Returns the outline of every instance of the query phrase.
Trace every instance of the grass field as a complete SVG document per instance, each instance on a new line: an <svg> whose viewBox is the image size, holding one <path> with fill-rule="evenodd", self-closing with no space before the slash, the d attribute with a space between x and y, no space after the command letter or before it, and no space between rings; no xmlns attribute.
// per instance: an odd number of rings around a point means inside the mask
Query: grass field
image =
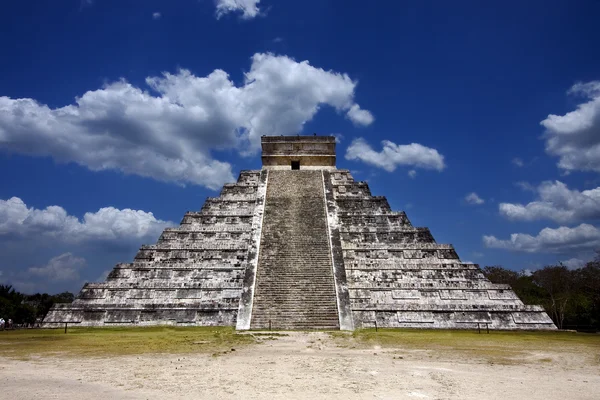
<svg viewBox="0 0 600 400"><path fill-rule="evenodd" d="M580 354L592 364L600 365L600 335L573 332L515 331L490 331L489 335L485 331L480 334L476 331L440 330L378 329L355 330L351 335L340 332L331 333L337 340L340 346L349 347L364 347L379 346L383 348L399 348L411 350L433 350L439 354L458 355L474 358L482 358L492 362L508 364L525 361L526 354L537 353L567 353ZM551 358L544 360L550 362Z"/></svg>
<svg viewBox="0 0 600 400"><path fill-rule="evenodd" d="M285 331L263 335L258 333L246 334L237 333L232 327L124 327L120 328L69 328L67 335L62 329L22 330L0 332L0 356L18 358L48 355L71 356L109 356L163 353L206 353L215 355L224 354L238 348L285 335ZM434 350L436 354L460 355L473 358L482 358L489 361L503 363L513 363L524 358L527 352L551 353L564 352L580 354L589 362L600 364L600 335L569 332L518 332L496 331L479 334L475 331L419 330L391 329L366 329L353 332L329 332L334 344L342 348L365 348L369 347L394 348L404 350Z"/></svg>
<svg viewBox="0 0 600 400"><path fill-rule="evenodd" d="M232 327L124 327L122 328L69 328L66 335L63 329L43 329L6 331L0 332L0 356L24 358L34 355L98 356L109 356L157 353L183 353L198 352L215 354L226 351L255 342L253 336L237 334Z"/></svg>

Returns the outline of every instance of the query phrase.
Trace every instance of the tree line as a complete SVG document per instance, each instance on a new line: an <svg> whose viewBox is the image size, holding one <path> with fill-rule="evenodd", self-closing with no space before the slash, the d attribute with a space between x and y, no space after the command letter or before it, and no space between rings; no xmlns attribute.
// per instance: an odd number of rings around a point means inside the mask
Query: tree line
<svg viewBox="0 0 600 400"><path fill-rule="evenodd" d="M587 263L583 267L576 269L570 269L561 264L548 266L532 272L523 271L519 272L506 269L500 266L486 266L483 270L484 274L491 282L509 284L522 301L526 304L541 304L559 329L572 329L594 331L600 330L600 254L596 259Z"/></svg>
<svg viewBox="0 0 600 400"><path fill-rule="evenodd" d="M54 295L50 295L46 293L40 293L29 295L18 292L12 285L6 285L0 284L0 317L7 321L11 319L15 325L20 325L31 326L42 320L54 303L71 303L74 299L74 293L66 292Z"/></svg>

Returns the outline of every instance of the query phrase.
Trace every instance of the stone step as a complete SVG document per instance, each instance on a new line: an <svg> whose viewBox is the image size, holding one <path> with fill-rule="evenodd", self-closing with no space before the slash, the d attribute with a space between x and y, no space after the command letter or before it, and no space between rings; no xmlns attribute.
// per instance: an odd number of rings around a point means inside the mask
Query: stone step
<svg viewBox="0 0 600 400"><path fill-rule="evenodd" d="M284 294L289 296L291 298L312 298L314 299L326 297L335 294L334 290L311 291L307 291L300 287L289 288L285 289L281 289L278 287L273 287L267 292L255 295L258 298L263 298L267 297L280 296Z"/></svg>
<svg viewBox="0 0 600 400"><path fill-rule="evenodd" d="M338 325L336 318L303 319L295 317L290 318L282 318L260 319L253 321L256 328L268 327L270 321L272 326L282 325L284 324L290 326L322 326L337 327Z"/></svg>
<svg viewBox="0 0 600 400"><path fill-rule="evenodd" d="M281 308L275 311L268 309L263 309L264 314L259 317L263 318L284 317L290 318L299 316L305 319L315 319L324 317L336 319L337 315L335 310L314 312L307 313L306 310L302 310L290 308Z"/></svg>
<svg viewBox="0 0 600 400"><path fill-rule="evenodd" d="M334 326L339 324L338 320L336 315L320 315L313 318L309 318L301 314L293 314L291 313L286 315L273 315L270 317L266 315L260 318L253 319L253 323L256 324L266 325L269 321L274 322L279 321L283 322L284 321L289 324L302 324L306 325L310 324L319 325L325 325Z"/></svg>
<svg viewBox="0 0 600 400"><path fill-rule="evenodd" d="M290 330L294 331L303 330L307 331L311 330L339 330L339 326L319 326L312 324L305 325L283 324L272 324L271 329L274 330ZM263 324L252 329L265 330L269 329L269 325Z"/></svg>
<svg viewBox="0 0 600 400"><path fill-rule="evenodd" d="M305 321L303 322L287 320L267 320L265 321L257 321L255 327L252 329L268 329L270 325L271 329L332 329L339 330L339 326L331 321Z"/></svg>
<svg viewBox="0 0 600 400"><path fill-rule="evenodd" d="M311 317L301 313L289 312L285 314L265 314L253 320L254 321L281 321L296 322L300 324L308 322L319 323L319 321L324 324L333 325L337 323L337 314L321 314Z"/></svg>
<svg viewBox="0 0 600 400"><path fill-rule="evenodd" d="M323 190L322 175L320 171L269 171L261 238L261 245L257 272L251 324L252 329L266 329L270 320L272 329L305 329L309 328L328 329L339 329L336 294L332 270L331 255Z"/></svg>
<svg viewBox="0 0 600 400"><path fill-rule="evenodd" d="M328 300L327 298L323 298L318 301L308 301L305 299L291 299L287 297L276 297L261 297L256 300L260 301L272 303L277 303L277 308L269 306L262 306L253 308L254 310L279 309L291 309L306 310L312 312L318 310L318 306L326 300ZM338 309L334 307L330 307L328 308L321 308L324 309L336 311ZM303 304L300 306L297 304Z"/></svg>

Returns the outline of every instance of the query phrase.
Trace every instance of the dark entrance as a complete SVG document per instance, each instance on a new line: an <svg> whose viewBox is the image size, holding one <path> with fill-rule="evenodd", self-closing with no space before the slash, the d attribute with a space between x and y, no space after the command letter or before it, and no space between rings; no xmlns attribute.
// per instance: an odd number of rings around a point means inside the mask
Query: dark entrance
<svg viewBox="0 0 600 400"><path fill-rule="evenodd" d="M291 161L291 169L294 170L299 170L300 168L300 161Z"/></svg>

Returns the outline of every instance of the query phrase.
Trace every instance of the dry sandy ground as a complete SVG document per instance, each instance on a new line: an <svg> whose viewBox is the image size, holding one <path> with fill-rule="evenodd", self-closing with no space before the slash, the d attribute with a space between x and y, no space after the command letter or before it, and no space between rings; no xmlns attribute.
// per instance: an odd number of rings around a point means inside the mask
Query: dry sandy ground
<svg viewBox="0 0 600 400"><path fill-rule="evenodd" d="M55 357L25 361L0 358L0 397L8 399L215 399L397 399L600 399L600 365L593 359L599 355L565 353L559 350L551 353L529 353L525 359L506 364L495 364L488 360L468 358L464 355L440 354L427 350L364 348L341 348L325 333L292 333L287 336L216 356L202 354L182 355L149 355L91 359L67 357Z"/></svg>

